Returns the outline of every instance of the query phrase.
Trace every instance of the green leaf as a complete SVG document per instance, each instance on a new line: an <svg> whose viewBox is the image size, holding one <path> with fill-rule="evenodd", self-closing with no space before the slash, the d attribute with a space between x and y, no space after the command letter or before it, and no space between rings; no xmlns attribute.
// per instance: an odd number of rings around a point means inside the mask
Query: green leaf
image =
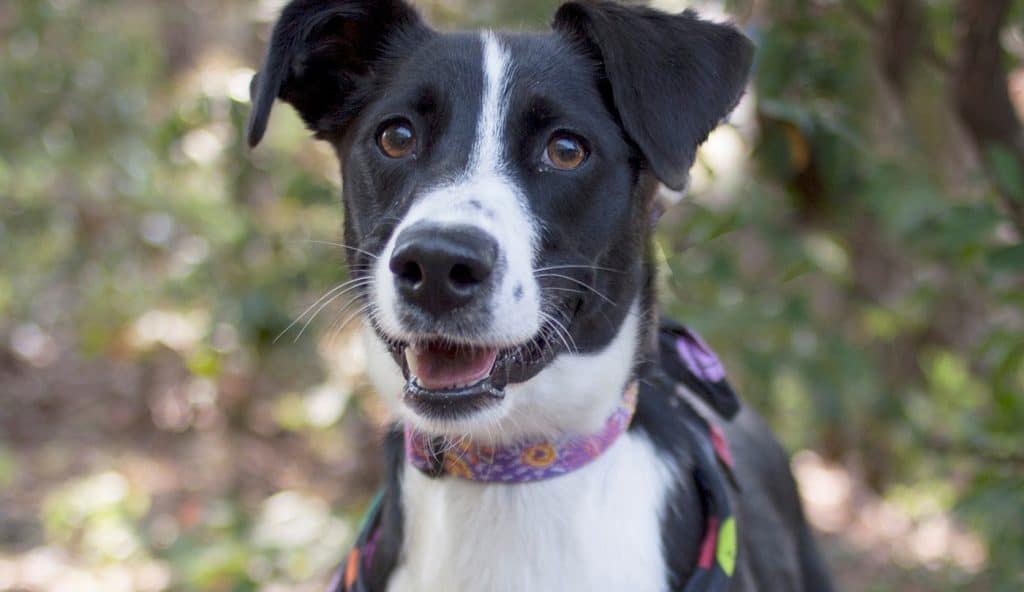
<svg viewBox="0 0 1024 592"><path fill-rule="evenodd" d="M987 159L990 169L1001 192L1015 202L1024 203L1024 170L1013 152L1003 146L992 146L987 151Z"/></svg>
<svg viewBox="0 0 1024 592"><path fill-rule="evenodd" d="M991 267L999 270L1024 273L1024 244L1019 244L1011 246L999 248L990 252L988 256L988 261Z"/></svg>

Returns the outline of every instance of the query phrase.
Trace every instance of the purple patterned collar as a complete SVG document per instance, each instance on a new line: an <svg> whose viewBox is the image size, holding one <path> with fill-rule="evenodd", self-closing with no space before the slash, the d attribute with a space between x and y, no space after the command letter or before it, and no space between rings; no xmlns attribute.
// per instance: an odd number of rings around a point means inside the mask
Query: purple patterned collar
<svg viewBox="0 0 1024 592"><path fill-rule="evenodd" d="M442 452L436 452L430 437L413 431L407 427L404 432L406 457L413 466L431 476L450 475L473 481L511 483L520 483L547 479L573 472L597 458L614 443L630 424L635 411L638 393L637 382L632 382L627 387L620 402L599 431L588 435L571 436L552 441L542 440L497 447L480 445L470 442L454 444Z"/></svg>

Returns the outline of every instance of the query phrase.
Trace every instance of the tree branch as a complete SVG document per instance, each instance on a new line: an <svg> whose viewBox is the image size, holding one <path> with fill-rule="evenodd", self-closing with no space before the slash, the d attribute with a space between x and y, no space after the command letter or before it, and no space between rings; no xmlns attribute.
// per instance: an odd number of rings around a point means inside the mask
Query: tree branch
<svg viewBox="0 0 1024 592"><path fill-rule="evenodd" d="M1024 235L1024 196L1018 195L999 176L991 157L993 150L1003 151L1011 156L1019 171L1024 171L1024 128L1017 116L1009 95L1007 75L1004 68L1000 34L1008 17L1011 0L959 0L958 20L962 25L958 42L958 54L953 73L953 96L959 118L965 126L1011 217L1020 232Z"/></svg>
<svg viewBox="0 0 1024 592"><path fill-rule="evenodd" d="M875 15L858 0L842 0L842 6L869 31L881 37L884 45L888 39L908 40L912 43L904 48L921 55L926 63L945 73L951 72L953 67L950 61L939 52L925 36L924 9L919 0L889 0L884 9L885 14L881 16ZM905 30L899 28L905 24L911 28ZM909 62L911 56L907 55L904 61ZM888 63L882 65L888 68Z"/></svg>
<svg viewBox="0 0 1024 592"><path fill-rule="evenodd" d="M946 438L937 436L929 436L925 440L929 449L939 453L954 456L964 456L969 457L985 464L1024 468L1024 454L993 450L976 443L968 442L952 441Z"/></svg>
<svg viewBox="0 0 1024 592"><path fill-rule="evenodd" d="M884 18L878 30L880 59L883 74L891 87L901 96L905 94L909 77L915 66L917 57L923 45L922 40L924 28L924 11L918 0L888 0L885 5Z"/></svg>

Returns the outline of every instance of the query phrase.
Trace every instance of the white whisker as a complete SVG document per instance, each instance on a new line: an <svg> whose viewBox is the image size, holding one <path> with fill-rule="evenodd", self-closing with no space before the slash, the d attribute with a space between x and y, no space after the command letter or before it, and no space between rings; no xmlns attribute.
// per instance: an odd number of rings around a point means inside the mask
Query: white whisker
<svg viewBox="0 0 1024 592"><path fill-rule="evenodd" d="M574 283L590 291L603 300L615 307L616 303L593 287L581 280L560 274L552 274L548 273L538 274L534 273L536 278L541 278L545 277L565 279L566 280Z"/></svg>
<svg viewBox="0 0 1024 592"><path fill-rule="evenodd" d="M593 265L557 265L553 266L545 267L535 270L535 273L558 270L571 269L583 269L605 271L615 273L624 273L623 270Z"/></svg>
<svg viewBox="0 0 1024 592"><path fill-rule="evenodd" d="M377 260L379 256L367 251L342 243L322 240L310 239L302 239L297 241L289 241L292 242L302 242L321 245L331 246L348 249L354 252L362 254Z"/></svg>
<svg viewBox="0 0 1024 592"><path fill-rule="evenodd" d="M306 330L315 318L325 307L338 298L346 294L369 285L370 281L368 280L363 282L355 283L351 285L322 304L316 312L309 316L304 325L295 338L293 342L297 342L302 336ZM354 297L352 301L358 301Z"/></svg>
<svg viewBox="0 0 1024 592"><path fill-rule="evenodd" d="M305 317L312 310L326 300L325 305L348 290L351 286L359 285L363 282L368 280L368 278L353 278L336 286L319 298L312 304L308 307L279 334L275 338L273 343L275 343ZM314 318L322 309L323 305L313 315ZM340 289L341 293L337 293Z"/></svg>

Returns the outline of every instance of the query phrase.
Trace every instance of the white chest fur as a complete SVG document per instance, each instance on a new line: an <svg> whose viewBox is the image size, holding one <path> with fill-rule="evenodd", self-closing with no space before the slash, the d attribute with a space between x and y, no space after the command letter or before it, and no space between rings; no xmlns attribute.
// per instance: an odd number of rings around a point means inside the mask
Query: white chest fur
<svg viewBox="0 0 1024 592"><path fill-rule="evenodd" d="M546 481L512 485L475 483L454 478L430 479L408 465L404 472L405 541L399 565L391 579L388 592L517 592L528 591L591 592L605 590L630 590L636 592L662 592L668 581L661 546L660 514L674 477L645 434L626 433L598 459L574 473Z"/></svg>

